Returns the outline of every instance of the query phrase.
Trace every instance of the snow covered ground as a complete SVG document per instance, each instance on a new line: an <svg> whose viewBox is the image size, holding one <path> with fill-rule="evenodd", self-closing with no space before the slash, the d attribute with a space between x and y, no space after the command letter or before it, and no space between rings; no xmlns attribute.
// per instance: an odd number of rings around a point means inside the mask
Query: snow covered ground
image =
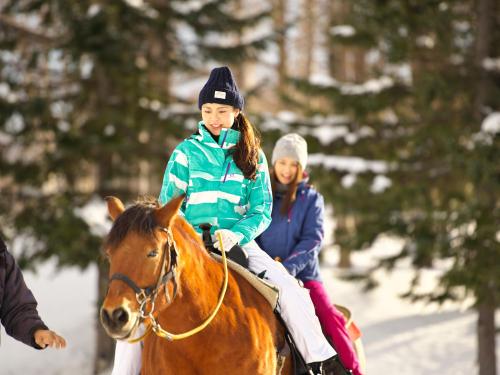
<svg viewBox="0 0 500 375"><path fill-rule="evenodd" d="M432 374L448 375L476 374L475 356L476 346L475 332L476 314L467 310L468 304L449 304L440 308L418 304L412 305L398 298L398 294L406 290L411 274L409 266L401 265L391 274L379 273L383 280L379 288L367 294L363 293L359 285L339 279L340 270L335 267L337 255L333 248L328 248L322 273L333 301L349 307L362 330L368 366L368 374L373 375L385 374L425 375ZM17 342L2 332L0 352L0 374L5 375L22 375L41 374L48 375L91 374L94 339L96 292L96 269L92 268L82 271L73 268L57 271L53 263L49 262L40 267L37 274L26 272L25 279L39 301L39 310L47 325L61 333L69 341L66 350L52 350L37 351ZM354 267L363 268L374 256L392 251L398 242L387 238L379 241L373 249L353 255ZM433 286L432 272L426 279L428 286ZM500 345L497 350L497 357L500 358Z"/></svg>
<svg viewBox="0 0 500 375"><path fill-rule="evenodd" d="M97 268L90 268L83 272L76 268L72 268L56 271L55 263L47 262L39 268L37 274L29 272L24 272L25 280L39 302L38 310L45 324L66 338L68 345L66 349L62 350L49 349L41 351L30 348L6 335L5 331L2 326L0 353L0 375L24 375L45 374L49 375L78 374L84 375L91 374L94 343L96 292Z"/></svg>

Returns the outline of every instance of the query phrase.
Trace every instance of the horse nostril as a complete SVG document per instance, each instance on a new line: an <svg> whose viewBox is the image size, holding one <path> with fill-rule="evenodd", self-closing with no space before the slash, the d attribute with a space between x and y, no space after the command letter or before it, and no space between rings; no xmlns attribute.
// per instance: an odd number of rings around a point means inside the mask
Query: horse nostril
<svg viewBox="0 0 500 375"><path fill-rule="evenodd" d="M101 319L102 323L109 326L111 321L109 314L106 309L102 308L101 309Z"/></svg>
<svg viewBox="0 0 500 375"><path fill-rule="evenodd" d="M119 325L124 325L128 322L129 318L129 316L128 312L124 309L120 307L120 308L115 309L112 314L112 318L115 323L119 323Z"/></svg>
<svg viewBox="0 0 500 375"><path fill-rule="evenodd" d="M120 307L114 310L110 313L107 309L101 307L100 317L101 315L101 321L104 326L113 329L119 329L126 325L129 320L129 313L124 308Z"/></svg>

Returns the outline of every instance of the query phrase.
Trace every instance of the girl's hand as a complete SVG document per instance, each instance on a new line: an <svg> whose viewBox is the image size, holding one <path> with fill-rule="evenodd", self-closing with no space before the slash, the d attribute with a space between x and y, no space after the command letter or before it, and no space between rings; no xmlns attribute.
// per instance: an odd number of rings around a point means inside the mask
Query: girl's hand
<svg viewBox="0 0 500 375"><path fill-rule="evenodd" d="M57 348L62 348L66 347L66 342L64 338L60 336L56 333L52 331L40 329L35 332L34 337L36 344L42 348L46 348L47 346Z"/></svg>
<svg viewBox="0 0 500 375"><path fill-rule="evenodd" d="M228 252L232 249L234 245L238 244L241 239L242 239L242 235L237 234L231 231L232 230L223 229L219 229L221 230L217 230L213 233L216 235L217 241L214 242L214 247L217 249L221 250L220 247L220 242L219 242L217 234L221 234L220 235L222 239L222 245L224 249L224 251Z"/></svg>

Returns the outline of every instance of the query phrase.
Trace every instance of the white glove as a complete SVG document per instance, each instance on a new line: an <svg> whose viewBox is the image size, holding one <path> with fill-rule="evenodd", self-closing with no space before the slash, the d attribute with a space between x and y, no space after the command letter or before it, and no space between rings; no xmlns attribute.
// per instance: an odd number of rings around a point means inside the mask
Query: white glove
<svg viewBox="0 0 500 375"><path fill-rule="evenodd" d="M214 243L215 248L220 250L220 243L218 239L218 234L220 234L224 251L228 252L229 251L237 244L243 239L243 235L235 233L230 230L224 229L219 229L221 230L217 230L213 233L216 235L216 239L217 239Z"/></svg>

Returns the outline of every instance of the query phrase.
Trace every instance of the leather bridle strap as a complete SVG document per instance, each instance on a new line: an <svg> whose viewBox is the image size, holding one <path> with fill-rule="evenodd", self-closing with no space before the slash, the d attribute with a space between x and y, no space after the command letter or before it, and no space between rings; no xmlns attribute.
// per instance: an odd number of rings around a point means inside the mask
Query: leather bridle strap
<svg viewBox="0 0 500 375"><path fill-rule="evenodd" d="M145 301L152 298L154 300L159 289L163 285L165 285L165 292L168 300L169 299L166 285L171 279L174 282L173 299L177 292L177 285L175 275L175 271L177 264L177 252L171 238L168 230L162 227L161 230L165 231L169 236L165 245L162 258L161 271L157 281L156 286L149 286L141 289L137 284L126 275L121 273L116 273L111 276L109 280L109 283L114 280L119 280L127 284L136 294L139 304L141 304ZM168 272L165 272L165 266L167 259L167 254L169 254L169 268Z"/></svg>

